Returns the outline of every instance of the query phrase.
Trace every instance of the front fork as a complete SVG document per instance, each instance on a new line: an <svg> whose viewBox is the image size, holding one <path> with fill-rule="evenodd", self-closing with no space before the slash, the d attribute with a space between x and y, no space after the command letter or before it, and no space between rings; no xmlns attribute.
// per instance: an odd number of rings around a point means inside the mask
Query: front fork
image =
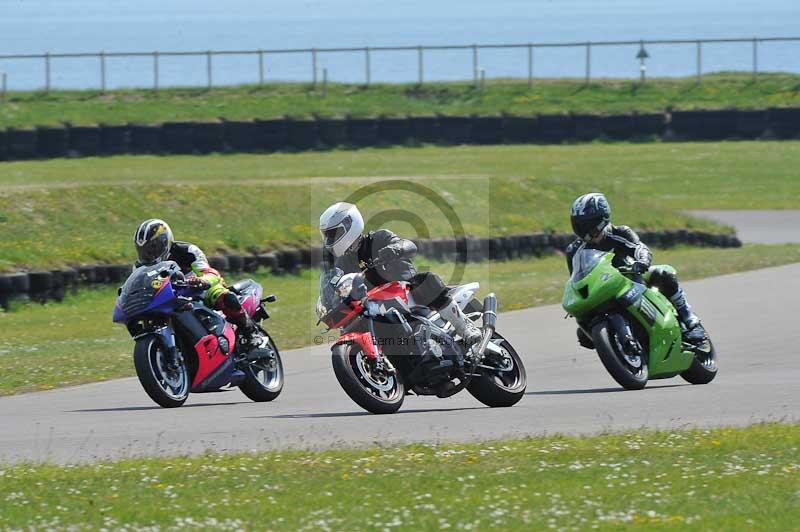
<svg viewBox="0 0 800 532"><path fill-rule="evenodd" d="M396 373L396 369L388 357L383 354L378 343L373 319L367 319L369 334L370 332L370 338L373 343L376 356L371 360L376 370L384 372L389 375L393 375Z"/></svg>
<svg viewBox="0 0 800 532"><path fill-rule="evenodd" d="M154 336L158 338L162 345L165 351L165 355L168 366L170 370L177 370L183 361L180 351L177 348L174 328L168 325L163 325L153 330L145 332L134 337L134 341L146 336Z"/></svg>
<svg viewBox="0 0 800 532"><path fill-rule="evenodd" d="M635 355L642 355L642 347L635 337L628 321L620 314L613 314L608 316L609 323L619 336L619 340L626 349L631 349Z"/></svg>

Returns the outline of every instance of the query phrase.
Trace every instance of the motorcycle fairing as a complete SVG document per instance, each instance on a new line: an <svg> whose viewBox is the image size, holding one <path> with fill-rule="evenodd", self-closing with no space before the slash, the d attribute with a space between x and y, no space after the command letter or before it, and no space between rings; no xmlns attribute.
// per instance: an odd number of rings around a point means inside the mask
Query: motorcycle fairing
<svg viewBox="0 0 800 532"><path fill-rule="evenodd" d="M145 312L169 314L175 309L175 300L177 296L171 283L166 279L158 290L151 303L145 311Z"/></svg>
<svg viewBox="0 0 800 532"><path fill-rule="evenodd" d="M368 291L368 298L373 301L379 302L380 301L397 300L403 303L406 308L408 308L409 298L408 294L409 290L409 286L408 283L400 281L393 281L375 287Z"/></svg>
<svg viewBox="0 0 800 532"><path fill-rule="evenodd" d="M143 313L160 314L169 314L173 309L177 296L169 280L171 274L180 273L178 265L171 260L148 266L142 266L134 270L120 289L115 305L112 318L115 323L124 323Z"/></svg>
<svg viewBox="0 0 800 532"><path fill-rule="evenodd" d="M154 314L169 314L174 310L175 304L176 294L168 280L160 281L160 286L148 305L137 314L143 314L147 313ZM116 299L112 317L112 321L116 323L124 323L132 317L127 315L123 308L123 304L125 293Z"/></svg>
<svg viewBox="0 0 800 532"><path fill-rule="evenodd" d="M472 299L475 293L480 288L480 284L477 282L470 283L454 287L450 291L450 295L454 302L463 310Z"/></svg>
<svg viewBox="0 0 800 532"><path fill-rule="evenodd" d="M674 308L665 296L657 290L632 281L620 273L613 265L614 253L604 253L594 258L593 266L581 275L576 275L576 270L566 284L561 306L585 326L588 317L604 312L624 311L627 316L637 321L647 334L649 343L648 362L650 378L668 378L688 369L693 359L693 353L682 350L681 332Z"/></svg>
<svg viewBox="0 0 800 532"><path fill-rule="evenodd" d="M250 317L254 316L261 302L261 298L263 294L263 289L261 285L249 279L248 280L240 281L234 284L231 288L235 289L238 294L238 298L241 304L243 309Z"/></svg>
<svg viewBox="0 0 800 532"><path fill-rule="evenodd" d="M682 337L680 327L674 309L665 296L658 291L648 288L636 302L626 308L627 312L643 325L649 336L650 350L648 361L650 377L654 379L659 378L668 378L686 370L691 364L694 357L693 353L682 350Z"/></svg>
<svg viewBox="0 0 800 532"><path fill-rule="evenodd" d="M213 334L209 334L198 341L194 347L197 354L198 366L192 384L192 393L214 387L217 380L225 381L215 387L226 384L230 379L230 374L233 369L233 363L231 358L220 345L220 338ZM226 323L224 337L228 344L228 353L232 350L235 343L235 334L232 326Z"/></svg>
<svg viewBox="0 0 800 532"><path fill-rule="evenodd" d="M356 301L348 305L344 305L339 307L325 316L323 322L332 329L342 328L360 314L363 308L360 301Z"/></svg>
<svg viewBox="0 0 800 532"><path fill-rule="evenodd" d="M334 345L345 344L351 345L351 344L355 343L359 345L368 359L377 359L379 355L379 349L370 332L352 332L343 335L338 338Z"/></svg>

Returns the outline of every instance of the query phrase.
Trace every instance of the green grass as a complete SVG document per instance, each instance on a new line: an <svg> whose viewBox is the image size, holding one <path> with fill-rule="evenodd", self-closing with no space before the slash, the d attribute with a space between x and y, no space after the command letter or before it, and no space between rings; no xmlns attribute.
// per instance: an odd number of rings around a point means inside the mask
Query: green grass
<svg viewBox="0 0 800 532"><path fill-rule="evenodd" d="M111 313L115 296L113 287L81 291L62 302L44 305L16 303L10 312L0 313L0 330L14 332L0 336L0 396L134 375L132 356L133 343L123 327L111 323ZM467 266L463 281L480 281L482 285L481 297L490 291L496 292L503 311L560 302L566 275L566 265L563 257L554 255L538 259L476 263ZM320 330L315 325L314 305L318 294L318 274L307 270L298 276L271 277L260 273L254 276L264 285L266 291L276 293L280 300L271 307L272 319L266 323L281 349L309 345ZM800 261L800 245L771 246L749 245L739 249L700 249L682 248L655 251L655 262L674 264L683 280L755 269ZM454 266L419 260L420 271L433 270L449 280Z"/></svg>
<svg viewBox="0 0 800 532"><path fill-rule="evenodd" d="M30 464L8 466L0 472L0 528L13 529L186 528L281 530L431 530L450 528L457 530L567 530L610 529L773 530L795 530L800 516L800 464L798 460L799 424L764 424L743 428L634 432L588 437L556 436L466 444L442 444L325 451L291 451L232 455L210 454L192 457L136 459L69 466Z"/></svg>
<svg viewBox="0 0 800 532"><path fill-rule="evenodd" d="M59 267L66 264L134 261L130 235L142 218L166 217L179 239L195 242L210 254L228 250L255 250L318 242L317 219L324 208L377 178L407 176L420 186L429 187L455 210L469 235L495 235L534 231L569 231L568 208L575 196L591 190L604 190L612 202L615 221L641 229L688 228L718 231L730 230L680 213L682 209L721 208L800 208L800 183L795 170L800 164L800 141L703 143L599 144L564 146L523 146L394 148L295 154L152 157L120 157L2 163L0 171L0 270ZM433 236L452 236L451 223L417 192L384 192L360 203L367 219L395 208L417 214ZM414 237L416 231L405 222L397 222L388 227Z"/></svg>
<svg viewBox="0 0 800 532"><path fill-rule="evenodd" d="M489 81L482 92L467 82L415 84L380 84L367 87L357 85L329 84L326 95L306 84L272 83L262 87L250 86L212 89L118 90L102 93L98 91L69 91L10 93L7 102L0 104L0 127L22 127L70 122L76 124L158 123L167 121L270 118L286 115L305 117L313 115L336 116L350 114L354 116L451 114L456 115L509 113L523 115L566 112L620 113L631 111L661 111L668 107L677 109L760 108L800 105L800 75L778 73L761 75L755 84L749 74L723 73L705 75L699 87L694 77L649 79L645 85L629 80L598 80L587 86L580 79L536 80L532 88L520 80Z"/></svg>

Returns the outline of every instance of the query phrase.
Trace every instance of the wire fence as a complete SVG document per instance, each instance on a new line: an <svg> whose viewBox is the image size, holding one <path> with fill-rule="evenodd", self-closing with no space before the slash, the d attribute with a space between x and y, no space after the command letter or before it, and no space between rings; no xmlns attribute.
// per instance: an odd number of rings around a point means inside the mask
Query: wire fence
<svg viewBox="0 0 800 532"><path fill-rule="evenodd" d="M635 50L627 60L618 55L616 61L628 61L624 69L628 77L646 78L648 65L659 60L647 50L654 47L688 47L693 56L694 75L700 83L704 70L704 52L712 46L731 44L746 45L749 49L744 58L739 50L735 70L751 72L754 80L758 79L761 48L766 43L799 43L800 37L751 37L753 38L677 39L622 41L553 42L506 44L439 45L243 50L64 53L24 54L0 55L0 62L7 68L2 77L1 97L5 97L8 80L14 80L14 70L7 67L23 62L38 62L41 69L41 83L37 88L46 91L60 88L53 82L57 67L70 69L69 59L95 62L96 82L86 78L93 68L83 64L80 76L80 88L107 90L109 86L109 62L138 63L139 71L134 80L130 77L126 86L133 88L150 88L154 90L177 84L164 82L165 67L161 64L169 58L198 58L202 60L201 75L197 76L198 65L188 68L181 65L179 85L212 87L285 81L301 81L316 85L329 79L328 67L320 62L327 56L346 54L349 58L347 79L369 86L374 80L376 54L414 54L415 66L409 65L393 75L393 81L423 84L438 75L435 71L430 77L425 65L438 54L459 53L460 61L450 55L447 64L449 75L478 84L490 73L497 77L502 68L493 69L481 56L488 52L503 50L519 52L512 58L504 61L515 66L517 74L505 77L527 78L528 85L533 85L537 75L536 65L547 53L560 49L577 50L582 56L583 65L559 64L560 74L553 77L582 77L587 84L592 81L597 61L592 52L615 47ZM217 75L214 65L225 57L247 59L250 64L239 65L240 74L244 71L246 79L231 80L230 76ZM268 76L268 66L286 57L295 59L291 64L292 80L275 73ZM143 73L141 60L149 63L149 75ZM800 50L793 50L790 55L795 58L800 56ZM28 67L25 77L36 76ZM570 63L575 63L578 56L572 54ZM187 80L190 73L194 75L194 81ZM130 71L132 64L126 64L125 69Z"/></svg>

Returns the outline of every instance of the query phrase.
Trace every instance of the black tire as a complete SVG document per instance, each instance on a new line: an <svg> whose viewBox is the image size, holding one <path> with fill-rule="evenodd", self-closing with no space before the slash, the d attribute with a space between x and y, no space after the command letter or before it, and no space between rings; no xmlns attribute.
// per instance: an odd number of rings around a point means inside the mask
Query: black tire
<svg viewBox="0 0 800 532"><path fill-rule="evenodd" d="M356 374L357 356L363 356L363 350L355 343L351 345L339 344L332 348L332 363L335 375L342 388L353 401L366 410L375 414L389 414L397 412L402 405L405 395L405 387L399 372L392 376L392 390L388 397L381 397L375 389L368 388L369 384Z"/></svg>
<svg viewBox="0 0 800 532"><path fill-rule="evenodd" d="M694 359L690 368L680 375L683 379L692 384L707 384L714 380L718 372L717 361L717 356L714 345L709 338L708 342L710 350L707 352L696 350Z"/></svg>
<svg viewBox="0 0 800 532"><path fill-rule="evenodd" d="M275 353L275 359L276 365L274 369L258 365L259 360L249 364L241 370L245 373L245 379L239 386L242 393L254 402L267 402L272 401L278 397L281 393L284 385L284 370L281 358L277 348L270 338L269 345Z"/></svg>
<svg viewBox="0 0 800 532"><path fill-rule="evenodd" d="M592 339L600 359L606 369L613 378L618 383L624 388L630 390L637 390L642 389L646 386L648 379L648 370L647 361L645 356L641 356L641 366L638 372L633 373L634 368L629 366L621 360L622 354L617 352L616 348L609 332L609 324L605 321L595 325L592 330Z"/></svg>
<svg viewBox="0 0 800 532"><path fill-rule="evenodd" d="M490 407L509 407L515 405L524 396L527 385L527 378L525 369L521 358L510 343L497 333L492 338L502 339L501 346L510 356L513 366L513 371L509 372L489 374L487 370L480 370L485 375L480 378L474 378L467 387L468 392L482 403Z"/></svg>
<svg viewBox="0 0 800 532"><path fill-rule="evenodd" d="M156 360L161 344L158 338L154 336L146 336L136 341L134 352L134 363L138 378L148 396L155 402L165 408L173 408L181 406L188 398L190 386L188 373L185 363L181 367L182 377L185 383L181 388L181 393L168 393L160 382L156 372L160 372Z"/></svg>

